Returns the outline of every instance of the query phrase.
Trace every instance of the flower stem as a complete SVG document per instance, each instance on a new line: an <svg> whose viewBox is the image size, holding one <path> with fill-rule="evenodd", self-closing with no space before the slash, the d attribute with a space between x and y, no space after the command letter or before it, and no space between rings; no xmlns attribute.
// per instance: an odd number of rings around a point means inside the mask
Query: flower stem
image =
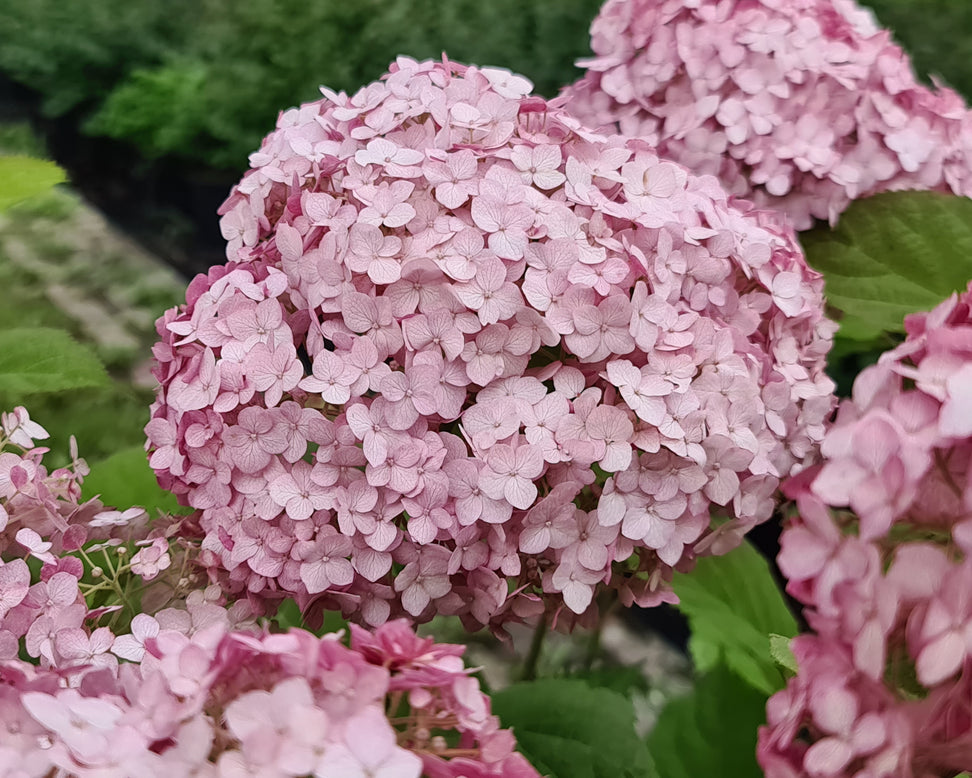
<svg viewBox="0 0 972 778"><path fill-rule="evenodd" d="M594 664L601 652L601 646L602 624L599 622L597 626L591 630L586 641L585 654L583 664L583 668L586 672L592 670Z"/></svg>
<svg viewBox="0 0 972 778"><path fill-rule="evenodd" d="M604 624L617 605L618 599L616 590L601 591L597 598L598 611L600 615L597 624L590 632L586 643L583 667L584 671L590 671L595 663L601 656L601 641Z"/></svg>
<svg viewBox="0 0 972 778"><path fill-rule="evenodd" d="M529 650L524 662L521 674L521 680L534 680L537 676L537 668L542 649L543 643L548 627L548 620L547 613L545 612L540 616L533 634Z"/></svg>

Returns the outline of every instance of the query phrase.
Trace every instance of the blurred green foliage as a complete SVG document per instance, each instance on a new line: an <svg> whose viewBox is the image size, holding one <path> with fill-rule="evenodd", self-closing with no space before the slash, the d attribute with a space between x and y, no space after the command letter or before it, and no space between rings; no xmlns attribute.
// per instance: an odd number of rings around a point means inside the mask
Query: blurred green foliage
<svg viewBox="0 0 972 778"><path fill-rule="evenodd" d="M128 446L142 447L153 391L133 381L155 339L153 320L165 309L181 301L184 291L169 273L131 259L127 244L106 240L101 222L86 217L77 197L64 187L53 187L64 175L54 164L11 154L43 154L41 146L26 124L0 124L0 245L0 287L8 291L0 308L0 369L7 377L0 381L0 411L26 404L32 416L53 436L48 463L52 468L69 463L68 436L76 435L82 455L94 463ZM73 289L72 300L86 302L82 310L93 311L92 303L121 317L134 343L93 342L88 321L66 311L51 294L54 288ZM106 366L111 380L97 367L98 380L80 380L78 353ZM10 369L19 351L26 370ZM37 340L41 336L62 336L53 340ZM21 385L11 380L20 372ZM1 206L19 200L7 210ZM38 355L48 358L38 365Z"/></svg>
<svg viewBox="0 0 972 778"><path fill-rule="evenodd" d="M0 0L0 71L43 93L45 112L56 116L77 108L87 132L133 141L147 157L171 154L238 171L272 126L280 109L320 98L319 85L352 92L381 75L398 54L435 59L445 52L458 61L505 67L532 78L539 93L551 96L581 73L572 63L589 52L588 29L601 0L290 0L196 0L88 0L84 2Z"/></svg>
<svg viewBox="0 0 972 778"><path fill-rule="evenodd" d="M5 75L40 92L43 97L43 111L50 116L59 116L79 106L88 107L103 100L133 68L160 62L173 48L183 44L198 3L191 0L69 0L0 0L0 69Z"/></svg>
<svg viewBox="0 0 972 778"><path fill-rule="evenodd" d="M917 71L923 77L936 74L948 85L964 95L968 102L972 97L972 4L966 0L863 0L863 4L871 8L881 24L889 28L898 42L910 55Z"/></svg>
<svg viewBox="0 0 972 778"><path fill-rule="evenodd" d="M55 116L71 113L87 132L131 141L148 157L172 155L228 170L239 171L282 109L319 98L319 85L352 92L379 76L398 53L421 58L439 57L443 51L458 61L505 67L533 79L537 92L550 97L580 74L572 62L589 53L588 28L602 0L234 0L31 0L0 0L0 72L42 93L45 113ZM921 74L935 73L968 96L972 93L972 3L962 0L865 0L911 53Z"/></svg>
<svg viewBox="0 0 972 778"><path fill-rule="evenodd" d="M120 447L144 444L143 427L149 418L148 407L154 394L149 390L136 387L122 377L114 377L107 386L78 389L67 392L36 395L29 398L30 415L50 432L53 440L50 466L60 466L69 462L67 441L72 434L76 436L82 456L93 462L111 455ZM15 327L51 327L64 330L83 341L85 335L76 322L53 305L45 294L43 280L34 273L9 261L0 249L0 287L17 292L8 296L0 311L0 333ZM27 397L0 393L0 410L8 410L16 405L27 403ZM113 366L120 372L131 368L132 355L127 355L127 364ZM19 218L28 219L25 203L15 211Z"/></svg>
<svg viewBox="0 0 972 778"><path fill-rule="evenodd" d="M19 122L0 122L0 155L21 155L38 158L45 158L47 154L43 144L33 131L28 122L23 121Z"/></svg>

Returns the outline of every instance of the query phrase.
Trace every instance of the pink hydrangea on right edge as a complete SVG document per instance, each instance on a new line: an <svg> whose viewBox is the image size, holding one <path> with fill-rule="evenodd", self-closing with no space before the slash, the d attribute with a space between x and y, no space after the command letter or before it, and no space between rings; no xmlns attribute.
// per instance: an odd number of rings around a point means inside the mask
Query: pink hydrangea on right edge
<svg viewBox="0 0 972 778"><path fill-rule="evenodd" d="M788 580L788 591L806 605L805 616L815 634L796 637L792 646L800 667L796 677L767 703L768 725L760 731L758 756L768 778L861 776L902 778L951 775L972 768L972 284L967 292L952 296L933 311L906 317L907 340L861 374L822 445L823 463L790 480L785 487L799 511L783 532L779 565Z"/></svg>
<svg viewBox="0 0 972 778"><path fill-rule="evenodd" d="M972 116L957 93L945 88L930 89L918 82L906 54L864 9L851 0L607 0L591 29L594 57L582 63L589 73L561 93L565 108L591 127L611 126L627 136L648 138L663 156L678 162L698 174L714 174L730 192L787 213L799 231L810 227L814 218L834 221L852 200L879 192L912 189L972 194Z"/></svg>

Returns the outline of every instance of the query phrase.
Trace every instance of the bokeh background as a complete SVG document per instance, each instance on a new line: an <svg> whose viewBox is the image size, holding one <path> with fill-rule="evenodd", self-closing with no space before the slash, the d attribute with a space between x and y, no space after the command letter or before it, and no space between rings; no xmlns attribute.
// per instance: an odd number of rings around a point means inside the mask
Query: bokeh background
<svg viewBox="0 0 972 778"><path fill-rule="evenodd" d="M572 63L589 53L588 29L601 0L164 0L0 0L0 138L7 144L27 122L86 198L185 275L202 270L222 255L214 211L282 109L319 98L319 85L351 93L379 76L398 53L426 59L446 53L459 61L507 67L532 79L539 94L550 97L581 73ZM972 4L964 0L866 0L909 52L923 78L935 76L967 96L972 92Z"/></svg>

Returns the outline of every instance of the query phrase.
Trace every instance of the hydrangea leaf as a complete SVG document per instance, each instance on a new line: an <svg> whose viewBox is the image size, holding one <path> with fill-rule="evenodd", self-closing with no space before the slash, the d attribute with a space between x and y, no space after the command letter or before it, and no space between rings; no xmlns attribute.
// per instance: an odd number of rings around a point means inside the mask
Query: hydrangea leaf
<svg viewBox="0 0 972 778"><path fill-rule="evenodd" d="M680 600L679 608L689 619L692 632L689 645L697 668L701 673L712 669L723 659L731 669L756 688L768 694L782 687L784 679L770 650L769 634L791 637L797 633L797 623L789 610L765 560L747 541L724 556L702 558L689 574L675 574L673 587Z"/></svg>
<svg viewBox="0 0 972 778"><path fill-rule="evenodd" d="M272 620L278 624L281 629L286 630L293 628L304 628L303 617L297 604L293 598L287 598L280 603L276 613Z"/></svg>
<svg viewBox="0 0 972 778"><path fill-rule="evenodd" d="M65 172L54 163L25 156L0 156L0 212L19 202L41 193L66 180Z"/></svg>
<svg viewBox="0 0 972 778"><path fill-rule="evenodd" d="M782 635L774 634L769 635L770 651L771 655L778 666L789 674L795 675L798 671L798 666L797 661L790 647L791 638Z"/></svg>
<svg viewBox="0 0 972 778"><path fill-rule="evenodd" d="M836 393L838 397L850 397L855 377L867 366L875 364L883 353L895 347L901 338L886 332L878 338L854 339L839 332L827 357L827 372L837 385Z"/></svg>
<svg viewBox="0 0 972 778"><path fill-rule="evenodd" d="M568 677L574 680L580 680L595 688L603 688L629 696L634 692L649 692L649 683L641 669L637 666L607 665L590 669L578 670L570 673Z"/></svg>
<svg viewBox="0 0 972 778"><path fill-rule="evenodd" d="M145 507L152 516L157 510L169 513L186 511L173 494L160 488L154 473L148 463L146 453L141 445L123 449L103 460L91 465L91 472L84 480L82 489L85 499L99 495L104 504L124 510L133 506Z"/></svg>
<svg viewBox="0 0 972 778"><path fill-rule="evenodd" d="M883 331L903 332L903 319L906 314L932 308L951 293L965 288L972 277L972 199L931 192L891 192L856 201L842 215L835 230L825 226L801 233L800 238L811 266L824 274L827 302L837 310L843 337L864 341L877 336Z"/></svg>
<svg viewBox="0 0 972 778"><path fill-rule="evenodd" d="M702 776L730 776L734 778L758 778L762 775L755 758L757 728L765 722L765 705L767 697L731 671L723 664L719 665L698 680L692 693L672 700L666 705L648 739L648 747L660 775L666 778L698 778Z"/></svg>
<svg viewBox="0 0 972 778"><path fill-rule="evenodd" d="M105 385L109 381L104 368L90 349L74 340L64 331L48 328L16 328L0 332L0 395L15 400L26 395Z"/></svg>
<svg viewBox="0 0 972 778"><path fill-rule="evenodd" d="M286 598L278 605L276 613L271 619L283 630L288 630L292 628L302 629L313 633L319 637L329 633L345 632L345 642L349 639L348 626L348 621L344 619L339 611L328 611L318 614L312 619L313 623L308 623L301 612L299 607L293 598Z"/></svg>
<svg viewBox="0 0 972 778"><path fill-rule="evenodd" d="M540 772L553 778L644 778L656 775L648 750L636 733L633 705L625 696L603 688L593 688L582 681L569 679L546 679L516 684L493 695L492 711L499 716L504 727L513 727L519 749Z"/></svg>

